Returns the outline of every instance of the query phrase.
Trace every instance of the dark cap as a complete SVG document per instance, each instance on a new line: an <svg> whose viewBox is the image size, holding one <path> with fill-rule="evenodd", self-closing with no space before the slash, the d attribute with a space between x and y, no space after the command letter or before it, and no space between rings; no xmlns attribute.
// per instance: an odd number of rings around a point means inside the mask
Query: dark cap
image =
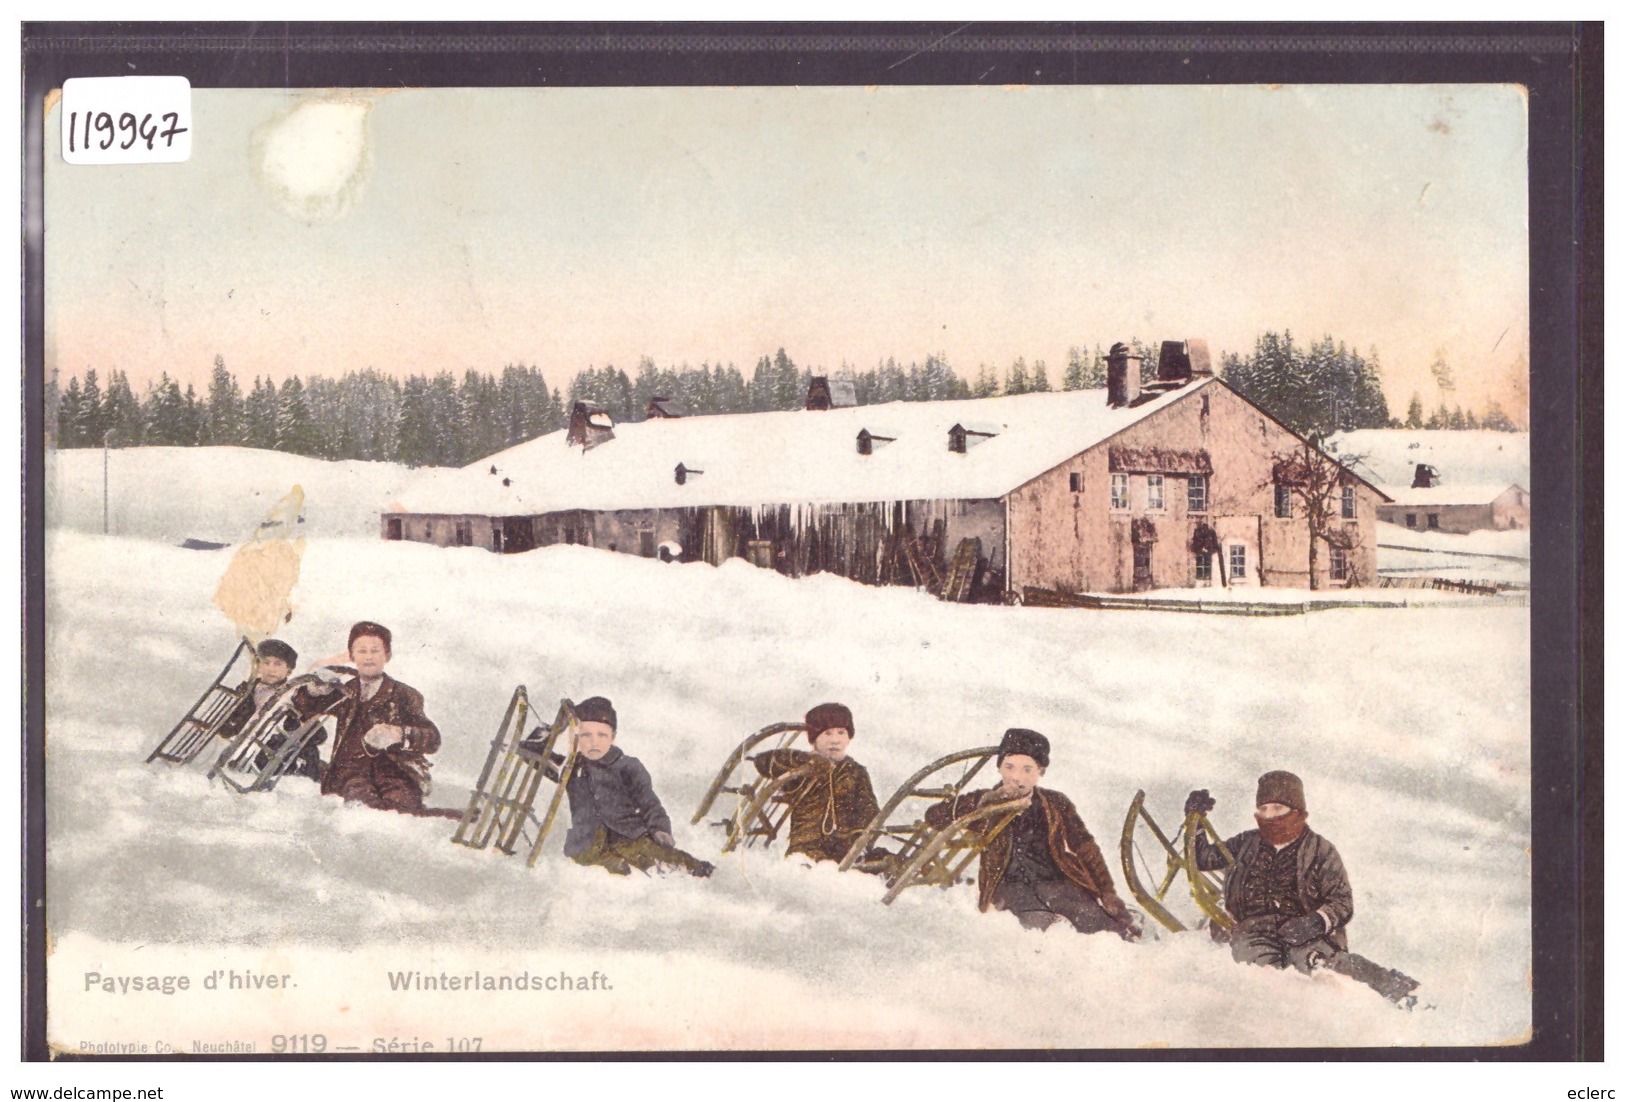
<svg viewBox="0 0 1625 1102"><path fill-rule="evenodd" d="M1270 771L1259 778L1255 807L1270 803L1278 803L1299 811L1307 811L1302 781L1297 775L1284 771Z"/></svg>
<svg viewBox="0 0 1625 1102"><path fill-rule="evenodd" d="M291 668L297 665L297 652L288 644L278 639L270 638L259 643L256 651L259 658L264 659L268 658L279 659Z"/></svg>
<svg viewBox="0 0 1625 1102"><path fill-rule="evenodd" d="M574 710L578 720L585 722L597 722L607 724L612 731L617 730L617 717L614 707L608 699L601 696L592 696L575 705Z"/></svg>
<svg viewBox="0 0 1625 1102"><path fill-rule="evenodd" d="M1042 768L1047 768L1050 761L1050 744L1045 736L1029 729L1011 728L1004 733L998 751L998 764L1002 764L1005 757L1014 753L1029 756Z"/></svg>

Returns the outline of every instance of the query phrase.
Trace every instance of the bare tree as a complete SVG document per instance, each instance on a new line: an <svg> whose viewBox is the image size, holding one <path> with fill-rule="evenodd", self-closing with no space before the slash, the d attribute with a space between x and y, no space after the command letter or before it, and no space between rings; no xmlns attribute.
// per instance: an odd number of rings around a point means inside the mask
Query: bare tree
<svg viewBox="0 0 1625 1102"><path fill-rule="evenodd" d="M1279 498L1283 493L1294 509L1301 508L1309 529L1308 554L1309 585L1311 590L1319 590L1318 567L1320 543L1348 552L1357 545L1356 533L1343 525L1343 490L1354 487L1357 480L1348 467L1362 460L1364 456L1348 456L1341 462L1306 439L1290 450L1274 454L1271 484ZM1349 585L1359 584L1353 562L1348 561Z"/></svg>

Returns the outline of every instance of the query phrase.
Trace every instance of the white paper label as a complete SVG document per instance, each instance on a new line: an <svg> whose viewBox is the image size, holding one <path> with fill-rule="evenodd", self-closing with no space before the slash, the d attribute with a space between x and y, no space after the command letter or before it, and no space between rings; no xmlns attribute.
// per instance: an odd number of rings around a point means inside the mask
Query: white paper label
<svg viewBox="0 0 1625 1102"><path fill-rule="evenodd" d="M61 106L63 158L70 164L113 164L172 163L188 161L191 152L192 124L189 80L176 76L130 76L68 79L64 82Z"/></svg>

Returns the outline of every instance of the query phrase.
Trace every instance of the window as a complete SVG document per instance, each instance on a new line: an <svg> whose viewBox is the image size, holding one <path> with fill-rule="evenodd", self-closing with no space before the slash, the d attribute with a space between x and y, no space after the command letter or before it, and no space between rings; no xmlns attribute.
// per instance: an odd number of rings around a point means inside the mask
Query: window
<svg viewBox="0 0 1625 1102"><path fill-rule="evenodd" d="M651 530L645 529L639 532L640 549L639 553L643 557L651 558L655 557L656 549L655 533Z"/></svg>
<svg viewBox="0 0 1625 1102"><path fill-rule="evenodd" d="M1414 529L1417 527L1417 517L1415 513L1406 513L1406 524L1407 528Z"/></svg>
<svg viewBox="0 0 1625 1102"><path fill-rule="evenodd" d="M1353 486L1344 486L1341 491L1341 518L1351 520L1357 518L1355 490Z"/></svg>
<svg viewBox="0 0 1625 1102"><path fill-rule="evenodd" d="M1229 548L1230 577L1232 581L1245 579L1247 575L1247 557L1245 544L1232 544Z"/></svg>
<svg viewBox="0 0 1625 1102"><path fill-rule="evenodd" d="M1275 489L1275 517L1284 519L1291 518L1293 514L1291 489L1288 485L1276 484Z"/></svg>
<svg viewBox="0 0 1625 1102"><path fill-rule="evenodd" d="M456 521L454 541L456 546L472 546L472 522L466 521Z"/></svg>
<svg viewBox="0 0 1625 1102"><path fill-rule="evenodd" d="M1082 490L1082 477L1081 473L1075 472L1069 473L1069 483L1070 491L1074 493L1080 493Z"/></svg>
<svg viewBox="0 0 1625 1102"><path fill-rule="evenodd" d="M1200 583L1210 583L1212 579L1212 554L1207 552L1198 552L1195 557L1195 580Z"/></svg>
<svg viewBox="0 0 1625 1102"><path fill-rule="evenodd" d="M1206 513L1208 506L1208 477L1204 475L1191 475L1187 482L1187 511L1191 513Z"/></svg>
<svg viewBox="0 0 1625 1102"><path fill-rule="evenodd" d="M1427 516L1427 528L1431 530L1439 529L1439 514L1430 512Z"/></svg>
<svg viewBox="0 0 1625 1102"><path fill-rule="evenodd" d="M1164 476L1160 474L1149 474L1146 481L1147 489L1147 510L1160 511L1164 509Z"/></svg>
<svg viewBox="0 0 1625 1102"><path fill-rule="evenodd" d="M1116 510L1126 510L1130 507L1129 488L1129 476L1125 474L1112 474L1111 479L1111 509Z"/></svg>
<svg viewBox="0 0 1625 1102"><path fill-rule="evenodd" d="M403 537L403 520L390 518L386 521L386 539L400 541Z"/></svg>
<svg viewBox="0 0 1625 1102"><path fill-rule="evenodd" d="M1330 578L1334 581L1346 581L1348 577L1348 563L1346 549L1334 545L1330 550Z"/></svg>

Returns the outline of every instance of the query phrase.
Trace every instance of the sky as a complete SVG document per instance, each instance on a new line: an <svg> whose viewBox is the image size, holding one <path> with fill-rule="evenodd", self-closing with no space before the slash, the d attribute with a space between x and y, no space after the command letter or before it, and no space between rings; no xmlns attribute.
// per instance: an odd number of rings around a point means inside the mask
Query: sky
<svg viewBox="0 0 1625 1102"><path fill-rule="evenodd" d="M832 370L942 354L961 375L1043 359L1058 383L1070 346L1204 337L1215 352L1247 352L1260 332L1289 329L1304 342L1326 334L1379 357L1390 405L1400 415L1411 394L1482 409L1485 397L1521 405L1528 353L1527 110L1521 88L1492 85L1246 86L311 90L194 90L193 158L180 166L68 166L60 160L58 113L46 125L46 363L63 377L123 368L138 392L161 371L203 387L217 353L242 382L373 368L403 374L534 365L560 387L585 366L733 362L744 370L782 345L799 365ZM1442 356L1456 387L1443 396L1428 367Z"/></svg>

